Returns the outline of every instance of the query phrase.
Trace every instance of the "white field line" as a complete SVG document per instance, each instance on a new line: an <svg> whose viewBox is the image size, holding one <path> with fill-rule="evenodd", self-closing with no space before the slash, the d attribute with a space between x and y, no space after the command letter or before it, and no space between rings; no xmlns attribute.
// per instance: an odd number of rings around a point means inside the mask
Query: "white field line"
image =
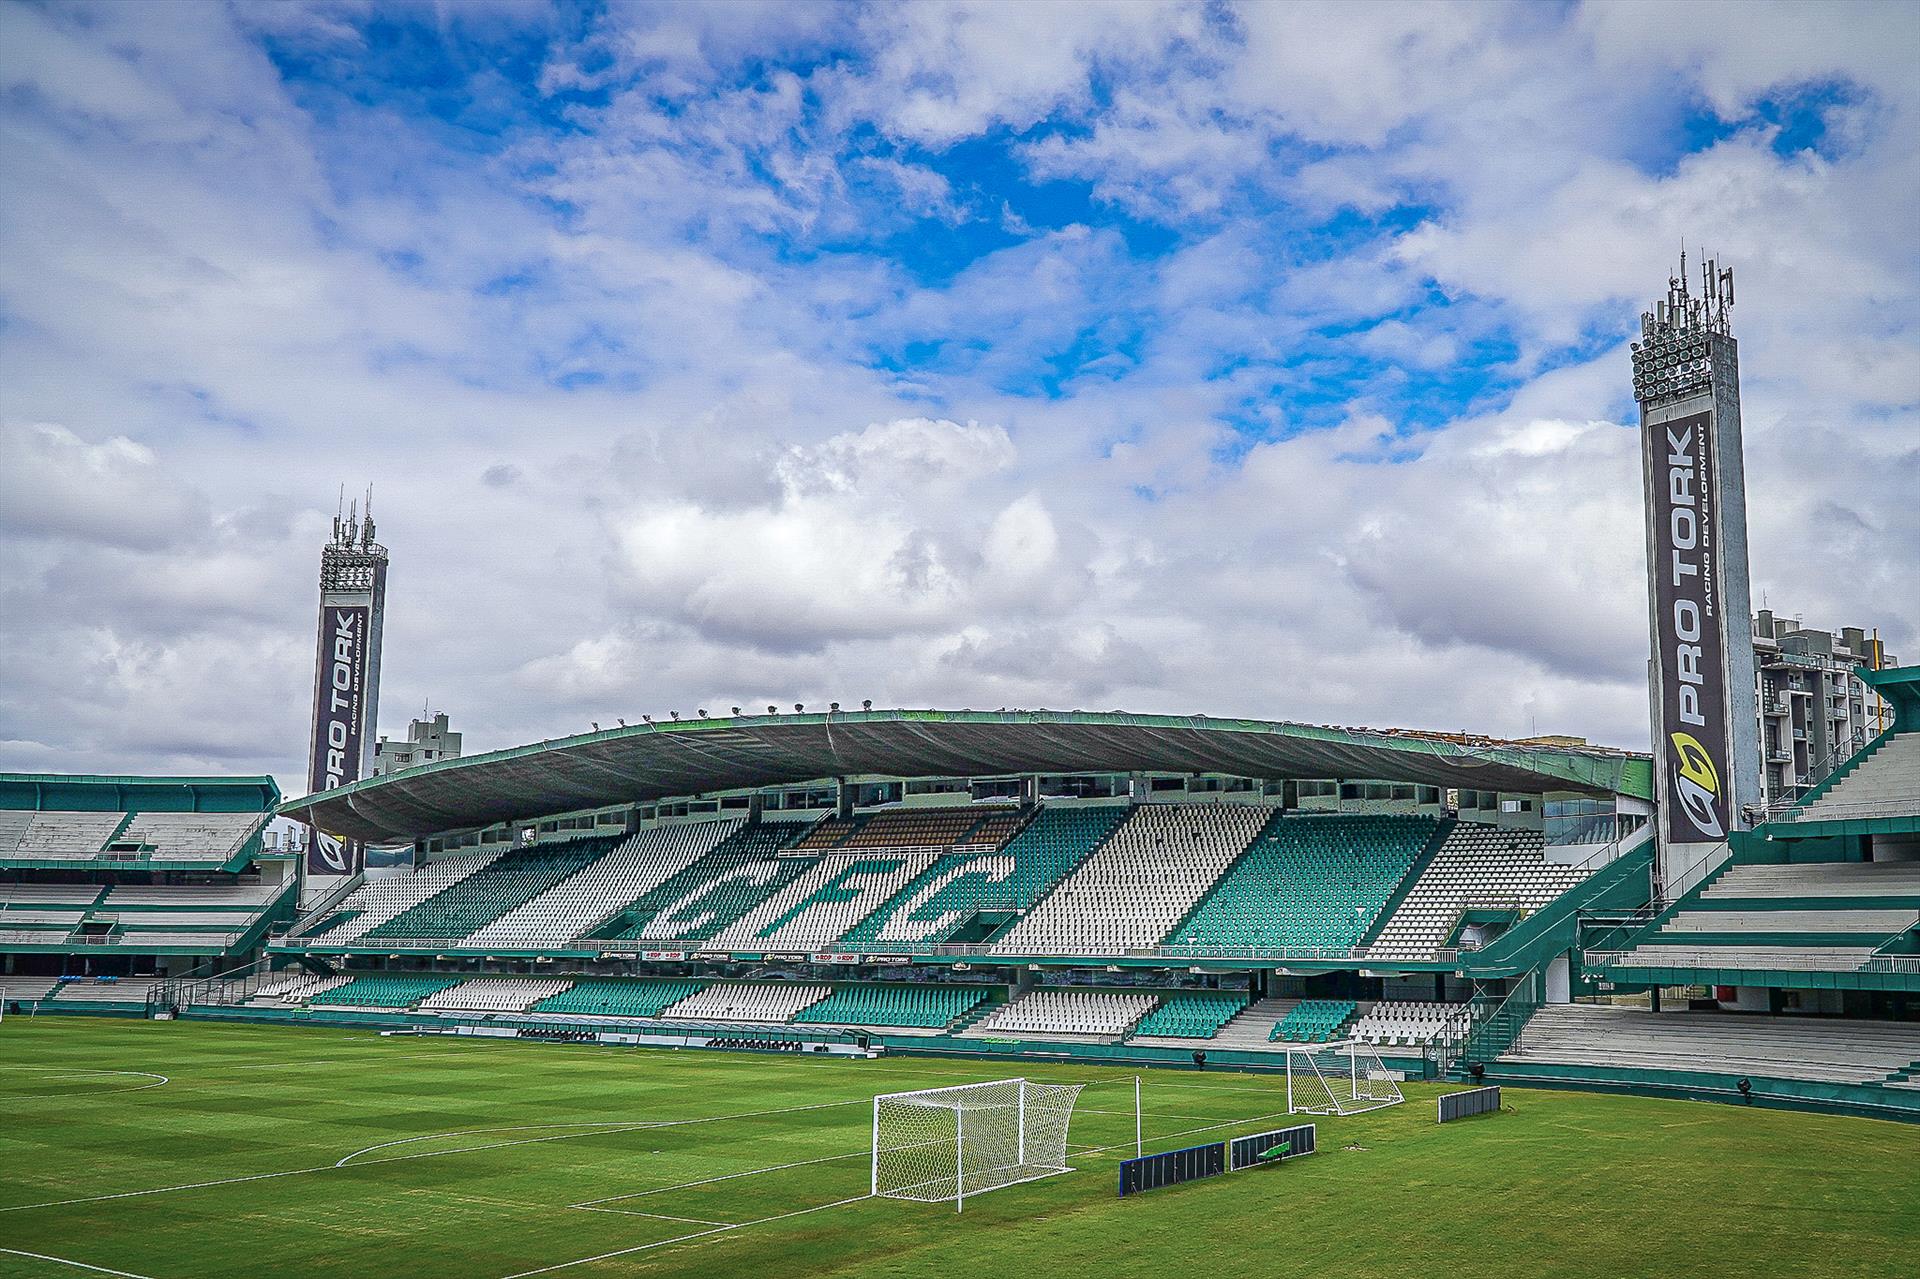
<svg viewBox="0 0 1920 1279"><path fill-rule="evenodd" d="M732 1223L655 1213L632 1209L608 1208L590 1208L589 1211L601 1212L701 1225L719 1227L733 1226L738 1223Z"/></svg>
<svg viewBox="0 0 1920 1279"><path fill-rule="evenodd" d="M65 1258L10 1248L0 1247L0 1253L14 1255L54 1263L92 1272L122 1277L122 1279L149 1279L149 1277L128 1272L84 1263Z"/></svg>
<svg viewBox="0 0 1920 1279"><path fill-rule="evenodd" d="M56 1067L8 1066L0 1069L28 1072L40 1071L36 1078L57 1079L74 1079L103 1076L135 1076L151 1079L158 1082L129 1087L108 1089L84 1095L93 1096L145 1090L164 1086L170 1082L169 1077L151 1072L127 1070L94 1070L79 1068ZM47 1094L48 1097L58 1097L58 1094Z"/></svg>
<svg viewBox="0 0 1920 1279"><path fill-rule="evenodd" d="M696 1232L685 1235L516 1273L502 1279L520 1279L643 1252L729 1232L809 1214L870 1199L872 1195L860 1195L764 1218Z"/></svg>

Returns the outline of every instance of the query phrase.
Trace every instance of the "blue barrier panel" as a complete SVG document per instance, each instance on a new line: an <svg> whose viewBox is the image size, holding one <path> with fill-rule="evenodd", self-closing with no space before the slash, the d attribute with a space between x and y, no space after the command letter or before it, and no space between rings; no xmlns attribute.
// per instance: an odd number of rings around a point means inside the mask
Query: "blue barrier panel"
<svg viewBox="0 0 1920 1279"><path fill-rule="evenodd" d="M1124 1196L1200 1178L1223 1174L1226 1169L1225 1142L1205 1145L1124 1160L1119 1167L1119 1195Z"/></svg>
<svg viewBox="0 0 1920 1279"><path fill-rule="evenodd" d="M1496 1112L1501 1108L1500 1088L1495 1085L1439 1096L1437 1106L1437 1122L1442 1123L1477 1115Z"/></svg>
<svg viewBox="0 0 1920 1279"><path fill-rule="evenodd" d="M1313 1153L1316 1147L1315 1125L1308 1124L1233 1139L1230 1148L1230 1170L1236 1171L1259 1165L1279 1162L1283 1159Z"/></svg>

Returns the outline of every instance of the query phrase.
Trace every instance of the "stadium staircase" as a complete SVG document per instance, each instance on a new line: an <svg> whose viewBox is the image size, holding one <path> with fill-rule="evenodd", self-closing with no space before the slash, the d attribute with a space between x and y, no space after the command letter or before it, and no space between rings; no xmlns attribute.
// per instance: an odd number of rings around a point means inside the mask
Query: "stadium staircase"
<svg viewBox="0 0 1920 1279"><path fill-rule="evenodd" d="M1303 1001L1292 998L1267 998L1254 1001L1219 1028L1210 1041L1209 1048L1265 1052L1273 1050L1273 1030Z"/></svg>

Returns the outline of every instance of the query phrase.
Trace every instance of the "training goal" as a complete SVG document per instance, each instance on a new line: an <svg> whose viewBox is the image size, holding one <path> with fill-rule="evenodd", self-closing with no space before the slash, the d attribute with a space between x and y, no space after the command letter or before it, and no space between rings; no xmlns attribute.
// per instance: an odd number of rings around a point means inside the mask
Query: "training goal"
<svg viewBox="0 0 1920 1279"><path fill-rule="evenodd" d="M875 1096L873 1113L872 1194L878 1196L929 1202L954 1202L959 1212L968 1196L1073 1170L1066 1165L1067 1134L1075 1102L1084 1084L1039 1084L1020 1078Z"/></svg>
<svg viewBox="0 0 1920 1279"><path fill-rule="evenodd" d="M1326 1115L1350 1115L1402 1103L1403 1097L1397 1082L1373 1050L1356 1042L1297 1046L1287 1050L1288 1112Z"/></svg>

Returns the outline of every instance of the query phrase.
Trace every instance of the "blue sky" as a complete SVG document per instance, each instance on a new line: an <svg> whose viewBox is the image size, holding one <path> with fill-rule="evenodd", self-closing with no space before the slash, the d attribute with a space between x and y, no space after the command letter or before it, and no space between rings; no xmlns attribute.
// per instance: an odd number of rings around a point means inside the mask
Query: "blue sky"
<svg viewBox="0 0 1920 1279"><path fill-rule="evenodd" d="M1684 242L1714 250L1738 272L1757 594L1816 625L1880 625L1896 651L1920 656L1915 523L1920 366L1913 245L1920 20L1909 6L1548 5L342 4L0 5L0 162L35 179L0 191L0 762L27 768L293 768L302 748L315 548L339 487L371 482L396 570L383 724L434 703L484 748L672 708L793 701L1114 707L1524 733L1550 730L1643 744L1645 627L1626 344Z"/></svg>

